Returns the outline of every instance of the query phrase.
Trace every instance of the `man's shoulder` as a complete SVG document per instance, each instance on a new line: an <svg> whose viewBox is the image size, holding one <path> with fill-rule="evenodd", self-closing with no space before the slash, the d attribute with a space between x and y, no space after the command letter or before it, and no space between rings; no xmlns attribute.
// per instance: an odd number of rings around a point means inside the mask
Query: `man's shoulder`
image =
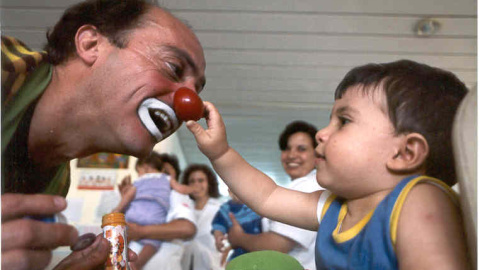
<svg viewBox="0 0 480 270"><path fill-rule="evenodd" d="M41 52L33 51L20 41L11 37L1 36L2 44L2 57L1 61L2 69L2 105L5 108L16 108L29 106L38 96L42 94L51 77L51 66L47 60L48 58L46 52ZM5 118L15 117L10 115Z"/></svg>
<svg viewBox="0 0 480 270"><path fill-rule="evenodd" d="M31 49L18 39L7 36L1 36L2 48L1 46L2 56L1 62L2 66L2 71L6 77L2 78L2 91L5 91L4 87L14 88L14 82L9 82L9 79L14 80L20 74L27 74L31 72L40 65L46 63L48 58L47 53L43 51L36 51Z"/></svg>

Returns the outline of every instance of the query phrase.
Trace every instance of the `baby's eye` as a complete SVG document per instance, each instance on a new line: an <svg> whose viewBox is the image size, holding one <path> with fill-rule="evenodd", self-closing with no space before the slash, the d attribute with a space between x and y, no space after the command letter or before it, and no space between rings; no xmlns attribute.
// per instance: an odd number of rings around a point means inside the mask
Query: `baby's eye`
<svg viewBox="0 0 480 270"><path fill-rule="evenodd" d="M169 68L171 72L173 78L177 81L181 80L181 79L183 76L184 71L183 67L177 64L175 64L170 62L166 62L166 64Z"/></svg>
<svg viewBox="0 0 480 270"><path fill-rule="evenodd" d="M339 117L340 125L343 126L346 124L350 123L351 121L350 119L343 117Z"/></svg>

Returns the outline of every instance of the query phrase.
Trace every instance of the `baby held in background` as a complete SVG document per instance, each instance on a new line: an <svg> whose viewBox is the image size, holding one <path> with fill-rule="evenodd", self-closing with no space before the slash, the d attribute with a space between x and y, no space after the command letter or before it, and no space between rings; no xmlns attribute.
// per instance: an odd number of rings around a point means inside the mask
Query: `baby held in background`
<svg viewBox="0 0 480 270"><path fill-rule="evenodd" d="M452 73L408 60L402 60L390 63L365 65L352 69L337 87L329 124L316 133L316 175L318 183L327 190L307 193L282 188L267 176L247 163L237 152L228 145L224 123L216 108L210 102L205 102L208 113L206 130L191 120L186 125L196 138L199 148L209 159L219 175L239 198L260 215L305 229L318 230L315 255L317 269L469 269L464 232L456 194L450 188L456 181L451 139L452 124L458 106L468 90L462 82Z"/></svg>
<svg viewBox="0 0 480 270"><path fill-rule="evenodd" d="M152 152L147 158L137 160L136 168L139 178L131 185L129 185L122 190L122 198L119 204L111 212L124 212L126 221L132 223L143 225L161 224L165 223L167 214L170 207L170 193L172 189L182 194L190 194L195 190L191 187L179 183L169 175L162 172L164 170L162 160L158 153ZM144 245L135 264L137 268L141 269L156 252L160 248L162 240L144 239L139 241Z"/></svg>
<svg viewBox="0 0 480 270"><path fill-rule="evenodd" d="M228 191L231 199L223 204L222 205L214 217L212 223L212 232L214 236L216 246L218 251L223 252L230 247L225 245L226 235L234 222L238 222L245 232L249 234L258 234L262 232L262 217L260 216L239 200L237 196L229 189ZM230 261L236 257L248 252L248 251L240 247L233 249L233 253L226 258L226 261ZM233 222L230 214L234 215L235 220Z"/></svg>

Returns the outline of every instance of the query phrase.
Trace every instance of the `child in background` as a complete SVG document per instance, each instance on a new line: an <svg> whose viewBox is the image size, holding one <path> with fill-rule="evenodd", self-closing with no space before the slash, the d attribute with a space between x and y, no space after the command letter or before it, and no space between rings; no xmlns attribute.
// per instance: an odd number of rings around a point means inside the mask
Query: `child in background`
<svg viewBox="0 0 480 270"><path fill-rule="evenodd" d="M450 188L456 181L451 142L451 129L457 107L467 92L465 85L449 72L407 60L397 62L360 66L350 71L335 90L335 101L328 126L317 132L316 163L318 184L327 190L310 193L303 193L282 188L267 176L251 166L233 149L228 145L224 124L218 111L211 103L205 102L208 113L207 121L208 129L204 130L198 123L190 121L186 125L194 135L200 149L210 160L219 175L239 198L260 215L296 226L312 230L318 230L315 254L317 269L469 269L464 232L456 195Z"/></svg>
<svg viewBox="0 0 480 270"><path fill-rule="evenodd" d="M232 226L232 221L229 214L233 214L236 219L245 232L251 234L258 234L262 232L262 218L242 202L238 198L230 189L228 191L231 199L223 204L222 205L212 220L212 232L214 236L216 246L218 251L223 252L225 251L224 241L229 230ZM240 248L234 248L233 253L228 257L227 262L238 256L248 252L244 249L239 247Z"/></svg>
<svg viewBox="0 0 480 270"><path fill-rule="evenodd" d="M193 188L189 186L180 184L172 177L164 173L163 163L161 158L158 153L152 152L149 156L143 159L139 159L136 164L136 168L139 178L132 184L126 186L122 192L122 197L120 203L114 208L112 212L125 212L125 218L127 222L134 223L141 225L164 224L170 207L170 195L171 189L183 194L189 194L193 192ZM156 252L161 247L161 240L143 239L139 241L144 245L135 264L137 268L141 269Z"/></svg>

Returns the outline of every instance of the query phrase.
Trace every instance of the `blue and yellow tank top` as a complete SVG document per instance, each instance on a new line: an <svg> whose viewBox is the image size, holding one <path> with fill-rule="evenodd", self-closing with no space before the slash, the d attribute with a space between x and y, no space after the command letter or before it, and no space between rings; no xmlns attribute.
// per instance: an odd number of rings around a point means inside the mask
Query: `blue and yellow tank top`
<svg viewBox="0 0 480 270"><path fill-rule="evenodd" d="M327 198L322 211L322 217L316 240L315 256L317 269L353 269L357 270L384 269L398 269L398 264L395 249L397 226L401 210L408 194L416 184L425 182L433 184L441 188L456 202L458 201L457 195L449 186L437 179L425 176L413 176L404 179L395 187L393 191L382 200L379 205L354 226L348 230L338 233L347 212L347 204L332 194Z"/></svg>

